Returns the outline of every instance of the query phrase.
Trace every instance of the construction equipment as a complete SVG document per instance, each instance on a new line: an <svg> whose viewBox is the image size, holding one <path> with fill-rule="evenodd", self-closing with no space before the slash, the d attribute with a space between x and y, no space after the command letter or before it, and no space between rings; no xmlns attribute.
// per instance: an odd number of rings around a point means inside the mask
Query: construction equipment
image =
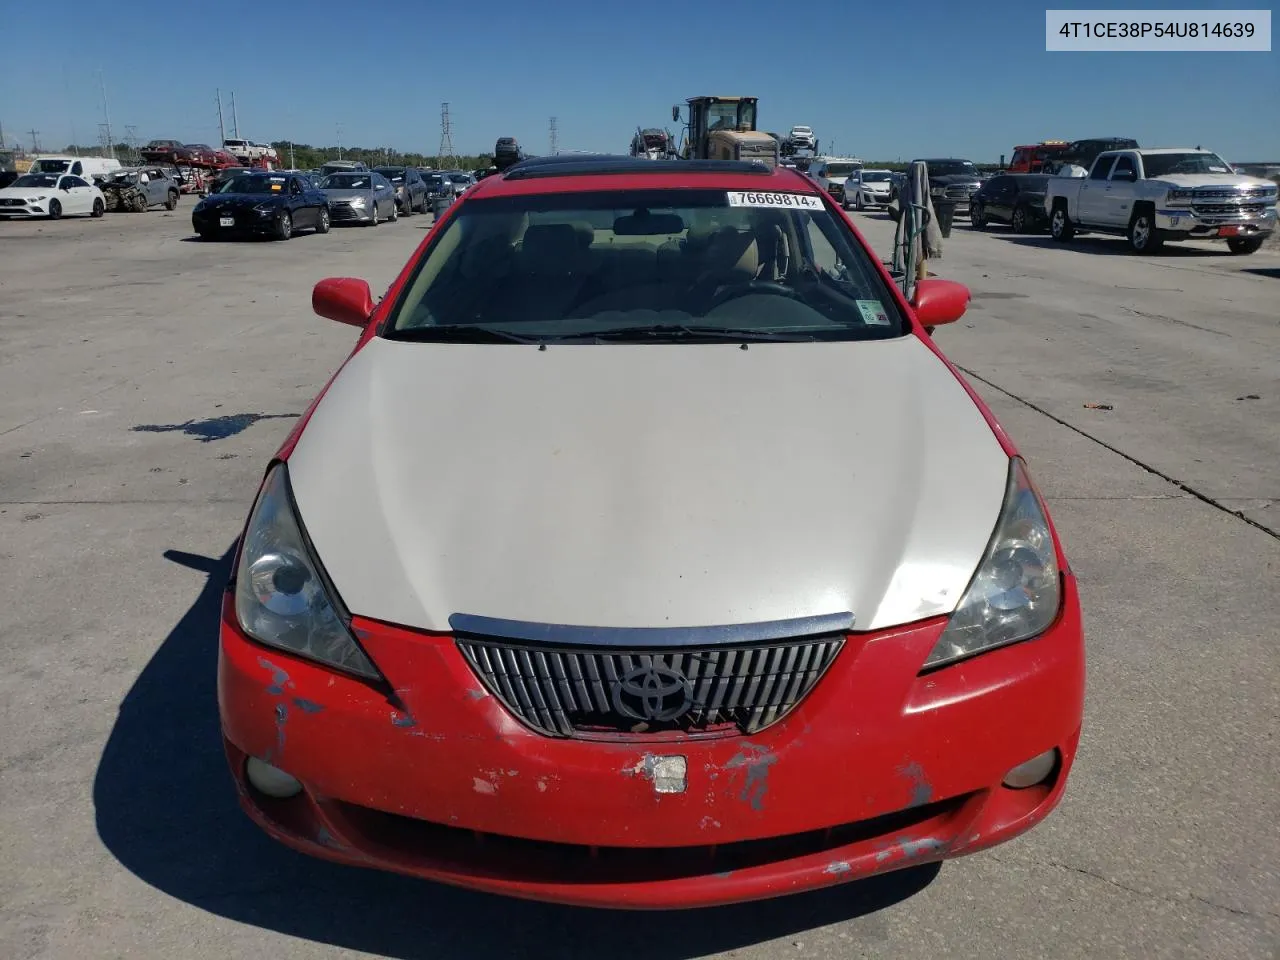
<svg viewBox="0 0 1280 960"><path fill-rule="evenodd" d="M637 128L631 144L630 156L651 159L673 159L676 155L676 148L675 139L669 130L660 128Z"/></svg>
<svg viewBox="0 0 1280 960"><path fill-rule="evenodd" d="M757 97L701 96L688 99L688 117L679 156L686 159L743 160L760 162L770 167L777 167L780 158L779 141L756 127ZM681 122L680 106L673 106L673 121Z"/></svg>

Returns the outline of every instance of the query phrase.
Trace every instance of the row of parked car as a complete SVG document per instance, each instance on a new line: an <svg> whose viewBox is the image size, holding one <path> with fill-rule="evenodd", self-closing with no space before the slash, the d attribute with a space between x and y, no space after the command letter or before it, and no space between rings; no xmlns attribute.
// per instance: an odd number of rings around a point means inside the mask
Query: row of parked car
<svg viewBox="0 0 1280 960"><path fill-rule="evenodd" d="M334 224L345 223L375 226L421 212L439 214L475 183L475 178L463 171L427 171L414 167L387 166L368 169L359 162L335 161L315 171L288 170L270 171L240 168L220 173L205 196L192 211L193 230L204 239L262 236L287 241L298 229L326 233Z"/></svg>

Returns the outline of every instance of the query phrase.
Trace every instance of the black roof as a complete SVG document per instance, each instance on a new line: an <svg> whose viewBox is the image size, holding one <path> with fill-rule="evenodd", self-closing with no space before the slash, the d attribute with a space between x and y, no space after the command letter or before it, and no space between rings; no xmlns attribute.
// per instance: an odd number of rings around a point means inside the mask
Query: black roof
<svg viewBox="0 0 1280 960"><path fill-rule="evenodd" d="M763 163L752 161L692 160L651 160L620 155L602 154L579 154L531 158L512 165L503 175L505 179L527 179L549 177L641 173L716 173L771 174L771 169Z"/></svg>

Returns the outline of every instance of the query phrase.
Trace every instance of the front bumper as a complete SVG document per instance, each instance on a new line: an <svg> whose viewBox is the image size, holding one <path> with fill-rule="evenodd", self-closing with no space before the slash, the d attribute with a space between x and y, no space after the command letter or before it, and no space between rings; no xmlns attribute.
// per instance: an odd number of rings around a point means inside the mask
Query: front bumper
<svg viewBox="0 0 1280 960"><path fill-rule="evenodd" d="M275 230L277 221L278 213L274 211L266 215L261 215L250 209L238 209L231 211L208 211L192 212L192 226L197 233L215 235L265 235ZM224 216L228 216L234 221L232 225L223 225L221 221Z"/></svg>
<svg viewBox="0 0 1280 960"><path fill-rule="evenodd" d="M1061 618L1045 635L922 676L917 672L944 626L942 618L874 634L851 634L831 668L792 713L754 736L557 739L538 734L519 723L479 682L448 635L429 635L356 618L354 632L390 684L386 691L248 640L237 627L230 593L224 601L217 690L225 747L244 811L272 836L308 854L497 893L570 904L654 908L709 906L797 892L973 852L1001 843L1034 826L1059 803L1076 751L1083 707L1083 641L1076 588L1068 575ZM303 783L303 792L284 801L263 796L247 782L244 767L251 755L287 771ZM1036 786L1015 790L1001 785L1009 769L1056 747L1061 757L1053 775ZM684 792L659 791L654 758L685 757L687 776Z"/></svg>
<svg viewBox="0 0 1280 960"><path fill-rule="evenodd" d="M361 207L356 207L347 203L337 202L331 202L330 206L331 222L336 223L371 222L373 218L373 205L367 204Z"/></svg>
<svg viewBox="0 0 1280 960"><path fill-rule="evenodd" d="M863 190L860 192L863 204L870 207L883 206L887 207L891 201L891 194L888 192L879 192Z"/></svg>
<svg viewBox="0 0 1280 960"><path fill-rule="evenodd" d="M28 203L23 205L7 206L0 206L0 218L14 217L19 218L44 217L48 215L47 203Z"/></svg>
<svg viewBox="0 0 1280 960"><path fill-rule="evenodd" d="M1264 237L1274 232L1277 225L1277 207L1257 205L1260 209L1249 211L1234 209L1222 204L1220 208L1173 207L1156 210L1156 228L1169 234L1171 239L1178 238L1215 239L1226 236L1243 238ZM1221 233L1225 227L1230 232L1226 234Z"/></svg>

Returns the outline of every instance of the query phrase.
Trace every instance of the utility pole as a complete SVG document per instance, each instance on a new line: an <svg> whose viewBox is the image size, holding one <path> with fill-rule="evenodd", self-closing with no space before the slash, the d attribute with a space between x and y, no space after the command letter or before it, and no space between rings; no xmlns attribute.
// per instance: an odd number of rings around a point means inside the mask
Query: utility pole
<svg viewBox="0 0 1280 960"><path fill-rule="evenodd" d="M441 138L439 152L439 158L448 157L449 163L446 169L456 166L452 138L451 120L448 102L443 102L441 112Z"/></svg>
<svg viewBox="0 0 1280 960"><path fill-rule="evenodd" d="M290 169L296 169L296 165L294 161L294 146L292 141L289 141L289 149L290 165Z"/></svg>
<svg viewBox="0 0 1280 960"><path fill-rule="evenodd" d="M225 130L220 93L220 88L216 92L218 118L221 141L225 145Z"/></svg>
<svg viewBox="0 0 1280 960"><path fill-rule="evenodd" d="M99 73L100 85L103 103L105 127L104 131L105 135L107 150L107 156L111 158L115 157L114 141L112 137L107 96L103 74L100 68Z"/></svg>
<svg viewBox="0 0 1280 960"><path fill-rule="evenodd" d="M34 153L39 153L40 151L38 140L39 131L35 129L28 130L28 132L32 138L33 150Z"/></svg>
<svg viewBox="0 0 1280 960"><path fill-rule="evenodd" d="M231 93L231 105L233 125L233 134L234 138L239 139L238 122L236 110L235 97L234 90Z"/></svg>
<svg viewBox="0 0 1280 960"><path fill-rule="evenodd" d="M549 136L550 154L554 156L558 151L558 142L557 117L550 117L550 132Z"/></svg>
<svg viewBox="0 0 1280 960"><path fill-rule="evenodd" d="M339 123L336 128L337 134L338 159L342 160L342 127Z"/></svg>

